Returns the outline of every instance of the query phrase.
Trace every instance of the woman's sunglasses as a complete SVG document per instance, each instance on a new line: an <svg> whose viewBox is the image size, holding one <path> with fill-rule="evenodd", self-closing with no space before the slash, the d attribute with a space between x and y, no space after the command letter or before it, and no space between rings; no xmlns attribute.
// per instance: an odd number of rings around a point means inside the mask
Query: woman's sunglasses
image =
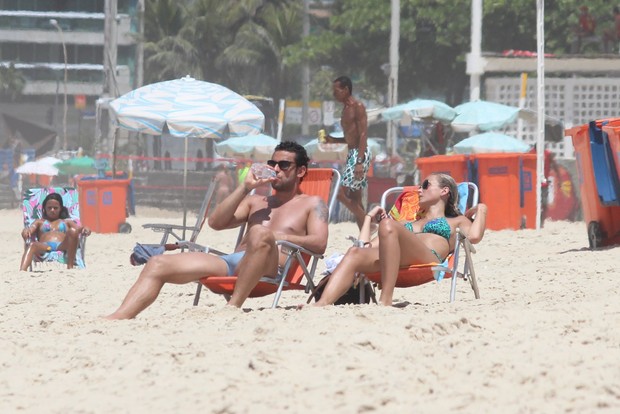
<svg viewBox="0 0 620 414"><path fill-rule="evenodd" d="M295 164L294 162L285 160L278 161L272 160L268 160L266 164L274 169L277 165L281 171L285 171L291 168L292 165Z"/></svg>
<svg viewBox="0 0 620 414"><path fill-rule="evenodd" d="M428 179L425 179L421 185L421 187L423 190L427 190L430 185L430 183Z"/></svg>

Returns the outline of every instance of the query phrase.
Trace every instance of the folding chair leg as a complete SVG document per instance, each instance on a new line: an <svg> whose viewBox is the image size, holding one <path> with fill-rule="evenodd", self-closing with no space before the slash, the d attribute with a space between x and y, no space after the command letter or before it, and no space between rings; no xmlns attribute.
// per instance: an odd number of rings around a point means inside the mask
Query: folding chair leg
<svg viewBox="0 0 620 414"><path fill-rule="evenodd" d="M357 286L360 286L359 297L359 303L361 304L365 303L366 297L366 291L365 287L366 285L370 286L370 298L375 305L379 302L377 302L375 290L371 282L366 278L364 274L360 274L360 279Z"/></svg>
<svg viewBox="0 0 620 414"><path fill-rule="evenodd" d="M464 277L469 278L469 284L471 285L471 289L474 291L474 295L476 299L480 299L480 292L478 289L478 281L476 278L476 272L474 271L474 267L472 263L471 263L469 259L465 259L465 268L464 273L465 271Z"/></svg>
<svg viewBox="0 0 620 414"><path fill-rule="evenodd" d="M480 297L479 290L475 273L473 266L467 266L469 267L468 271L468 275L470 283L476 299L480 299Z"/></svg>
<svg viewBox="0 0 620 414"><path fill-rule="evenodd" d="M466 255L464 273L465 271L465 277L468 277L473 291L476 299L480 299L479 289L478 287L477 280L475 275L475 271L471 257L471 252L469 247L466 243L465 248L465 253Z"/></svg>
<svg viewBox="0 0 620 414"><path fill-rule="evenodd" d="M193 304L193 306L197 306L199 301L202 287L202 283L198 282L195 296Z"/></svg>

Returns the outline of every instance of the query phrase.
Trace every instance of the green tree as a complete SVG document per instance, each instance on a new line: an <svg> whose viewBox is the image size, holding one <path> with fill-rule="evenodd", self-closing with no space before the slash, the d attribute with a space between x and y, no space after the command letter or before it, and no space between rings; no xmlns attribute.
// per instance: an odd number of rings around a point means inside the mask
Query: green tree
<svg viewBox="0 0 620 414"><path fill-rule="evenodd" d="M13 63L11 63L7 66L0 65L0 97L14 102L22 93L26 82L24 77L20 71L16 69Z"/></svg>
<svg viewBox="0 0 620 414"><path fill-rule="evenodd" d="M466 100L465 93L469 82L465 66L465 58L470 49L471 25L471 0L401 0L400 60L399 65L399 95L401 102L416 96L436 97L454 105ZM358 91L365 90L380 94L387 90L387 78L380 66L389 62L390 2L383 0L336 0L332 17L307 39L285 50L286 60L291 66L307 61L317 70L312 73L321 73L320 68L328 65L334 73L351 75ZM484 0L482 49L486 52L500 53L510 49L536 51L536 2L532 0ZM545 44L547 53L561 54L569 51L578 16L578 9L584 2L580 0L547 0L545 6ZM592 0L587 2L591 12L601 24L611 16L611 6L602 0ZM312 91L316 95L324 95L323 91Z"/></svg>
<svg viewBox="0 0 620 414"><path fill-rule="evenodd" d="M149 83L178 78L188 74L197 77L201 76L200 56L191 38L191 26L187 25L189 18L185 5L175 0L147 0L145 7L144 59L145 65L145 83Z"/></svg>
<svg viewBox="0 0 620 414"><path fill-rule="evenodd" d="M287 88L290 84L291 74L287 71L282 52L287 46L298 41L301 35L301 12L300 3L296 1L239 0L230 3L225 19L229 26L230 31L234 33L232 42L223 50L217 61L217 65L221 72L226 74L227 83L235 86L237 90L243 93L260 94L278 98L286 95Z"/></svg>

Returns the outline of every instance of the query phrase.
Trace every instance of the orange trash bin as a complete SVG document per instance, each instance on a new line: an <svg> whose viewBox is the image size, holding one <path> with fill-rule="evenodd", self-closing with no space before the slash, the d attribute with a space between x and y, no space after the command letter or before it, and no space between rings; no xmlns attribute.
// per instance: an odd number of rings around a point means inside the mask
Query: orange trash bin
<svg viewBox="0 0 620 414"><path fill-rule="evenodd" d="M591 123L578 126L565 130L566 135L571 136L576 155L577 167L579 180L578 187L580 191L583 214L587 229L589 244L591 249L609 245L620 244L620 206L612 204L617 201L617 197L610 193L609 178L609 171L605 171L601 168L604 163L604 149L601 142L591 137L591 126L597 133L597 128L601 128L603 121L595 121ZM609 124L614 125L615 121Z"/></svg>
<svg viewBox="0 0 620 414"><path fill-rule="evenodd" d="M604 126L603 125L603 130L607 135L613 161L615 165L616 173L618 177L618 180L620 180L620 119L617 119L617 123L610 123Z"/></svg>
<svg viewBox="0 0 620 414"><path fill-rule="evenodd" d="M457 154L459 155L440 155L418 158L416 163L420 172L420 180L433 173L444 173L450 175L457 183L461 182L470 181L469 159L467 155Z"/></svg>
<svg viewBox="0 0 620 414"><path fill-rule="evenodd" d="M78 182L79 194L80 214L83 225L89 227L93 232L102 233L130 233L131 227L126 221L126 208L127 192L130 180L108 179L97 180L83 179Z"/></svg>
<svg viewBox="0 0 620 414"><path fill-rule="evenodd" d="M477 173L477 183L480 193L480 201L485 203L488 207L486 224L488 229L494 230L511 229L519 229L521 225L521 211L519 185L519 161L518 154L472 154L472 161L474 165L474 169Z"/></svg>

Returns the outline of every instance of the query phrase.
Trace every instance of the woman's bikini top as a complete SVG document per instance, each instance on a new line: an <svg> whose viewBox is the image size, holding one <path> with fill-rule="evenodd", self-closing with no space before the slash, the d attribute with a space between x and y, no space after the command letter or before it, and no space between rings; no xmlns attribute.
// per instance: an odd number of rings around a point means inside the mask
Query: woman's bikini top
<svg viewBox="0 0 620 414"><path fill-rule="evenodd" d="M451 229L445 217L440 217L431 220L425 224L423 228L422 233L430 233L438 235L444 238L449 241L451 234Z"/></svg>
<svg viewBox="0 0 620 414"><path fill-rule="evenodd" d="M52 231L51 223L47 220L45 220L42 225L40 230L42 231L40 232L46 233ZM67 226L64 221L61 221L58 226L58 228L54 230L65 234L67 230Z"/></svg>
<svg viewBox="0 0 620 414"><path fill-rule="evenodd" d="M429 233L438 235L444 238L449 242L451 234L451 229L445 217L438 217L427 222L424 226L421 233ZM409 231L413 232L413 226L411 222L406 222L405 226Z"/></svg>

